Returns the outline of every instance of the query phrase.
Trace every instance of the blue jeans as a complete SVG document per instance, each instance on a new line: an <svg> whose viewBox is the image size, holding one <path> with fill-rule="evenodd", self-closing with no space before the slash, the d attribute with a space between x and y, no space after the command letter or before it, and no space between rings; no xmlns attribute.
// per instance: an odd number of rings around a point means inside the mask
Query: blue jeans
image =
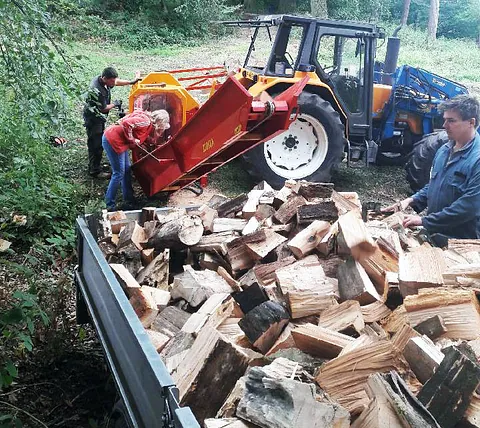
<svg viewBox="0 0 480 428"><path fill-rule="evenodd" d="M120 154L116 153L104 135L102 138L102 145L111 165L112 170L112 174L106 193L105 198L107 209L111 209L115 208L116 197L120 184L122 187L122 192L124 203L132 203L134 199L131 176L131 170L128 150Z"/></svg>

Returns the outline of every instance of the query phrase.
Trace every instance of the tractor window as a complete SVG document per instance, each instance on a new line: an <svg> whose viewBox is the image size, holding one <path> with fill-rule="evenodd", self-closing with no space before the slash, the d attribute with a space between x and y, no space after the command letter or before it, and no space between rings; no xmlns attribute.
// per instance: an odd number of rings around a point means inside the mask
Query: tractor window
<svg viewBox="0 0 480 428"><path fill-rule="evenodd" d="M278 28L276 25L268 28L264 27L256 29L256 35L250 55L244 67L258 71L263 71L266 66L276 35ZM252 30L252 39L255 35L255 30Z"/></svg>
<svg viewBox="0 0 480 428"><path fill-rule="evenodd" d="M336 35L323 35L320 40L320 44L317 56L317 59L324 72L329 76L338 96L341 98L351 113L361 112L361 108L364 79L364 63L365 57L364 52L365 46L361 38L340 36Z"/></svg>

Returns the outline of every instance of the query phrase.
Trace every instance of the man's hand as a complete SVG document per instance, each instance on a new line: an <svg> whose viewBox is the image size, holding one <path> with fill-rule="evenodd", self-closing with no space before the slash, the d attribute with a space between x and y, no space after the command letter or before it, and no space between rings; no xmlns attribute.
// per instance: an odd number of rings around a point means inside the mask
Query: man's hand
<svg viewBox="0 0 480 428"><path fill-rule="evenodd" d="M396 212L405 210L413 201L413 198L410 197L389 206L381 209L381 212L385 213L392 212Z"/></svg>
<svg viewBox="0 0 480 428"><path fill-rule="evenodd" d="M405 215L404 219L403 220L403 225L404 227L408 227L421 226L422 224L422 219L420 216L416 215Z"/></svg>
<svg viewBox="0 0 480 428"><path fill-rule="evenodd" d="M122 100L114 100L113 104L115 108L116 108L120 109L122 105Z"/></svg>
<svg viewBox="0 0 480 428"><path fill-rule="evenodd" d="M142 80L142 78L138 77L136 78L128 83L130 83L130 85L133 85Z"/></svg>

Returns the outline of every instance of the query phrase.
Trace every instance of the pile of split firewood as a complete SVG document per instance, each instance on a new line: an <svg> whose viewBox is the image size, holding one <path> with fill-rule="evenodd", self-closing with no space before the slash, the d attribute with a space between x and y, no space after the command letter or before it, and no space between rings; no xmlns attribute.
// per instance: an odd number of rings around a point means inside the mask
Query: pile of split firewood
<svg viewBox="0 0 480 428"><path fill-rule="evenodd" d="M248 193L232 199L216 195L207 204L192 209L174 208L167 212L145 207L136 222L128 212L103 213L99 245L179 389L181 404L189 407L204 427L296 427L435 427L480 426L480 397L475 393L480 381L480 310L477 293L480 289L480 241L450 240L448 249L435 248L402 228L402 212L382 216L361 206L357 193L334 192L332 184L287 181L283 189L275 191L264 181Z"/></svg>

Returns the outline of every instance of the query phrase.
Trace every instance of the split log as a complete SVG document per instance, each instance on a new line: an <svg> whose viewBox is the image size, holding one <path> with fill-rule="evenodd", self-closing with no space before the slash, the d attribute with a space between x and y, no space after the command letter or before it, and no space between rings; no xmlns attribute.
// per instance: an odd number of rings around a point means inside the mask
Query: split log
<svg viewBox="0 0 480 428"><path fill-rule="evenodd" d="M143 326L146 328L150 327L156 318L159 312L157 305L150 292L142 288L138 288L133 291L129 301L140 320Z"/></svg>
<svg viewBox="0 0 480 428"><path fill-rule="evenodd" d="M352 258L348 258L345 263L339 266L337 276L338 274L338 283L339 293L342 300L356 300L360 302L360 305L365 305L377 301L381 301L382 297L378 293L362 265L357 261Z"/></svg>
<svg viewBox="0 0 480 428"><path fill-rule="evenodd" d="M416 294L420 288L435 287L441 286L444 283L442 273L446 268L443 252L440 248L423 248L410 253L405 253L399 257L399 287L403 296Z"/></svg>
<svg viewBox="0 0 480 428"><path fill-rule="evenodd" d="M219 266L217 269L217 273L226 281L235 292L238 292L242 290L239 283L233 278L223 266Z"/></svg>
<svg viewBox="0 0 480 428"><path fill-rule="evenodd" d="M214 219L213 224L213 232L215 233L232 231L236 231L240 232L246 227L247 223L246 219L234 218L221 218L219 217Z"/></svg>
<svg viewBox="0 0 480 428"><path fill-rule="evenodd" d="M171 291L171 295L173 299L183 298L185 300L193 307L197 307L203 303L207 298L216 293L229 293L233 290L224 279L214 271L207 270L203 271L196 271L189 265L184 266L185 271L182 273L175 276Z"/></svg>
<svg viewBox="0 0 480 428"><path fill-rule="evenodd" d="M332 404L318 402L315 398L315 389L313 385L308 384L289 379L280 379L270 378L263 367L252 367L247 373L245 381L245 393L238 405L237 412L238 416L251 422L260 427L267 428L275 427L280 428L328 428L349 426L349 415L346 410Z"/></svg>
<svg viewBox="0 0 480 428"><path fill-rule="evenodd" d="M323 358L336 358L345 346L354 341L352 337L337 332L337 331L312 324L305 324L292 329L292 336L298 349L311 355Z"/></svg>
<svg viewBox="0 0 480 428"><path fill-rule="evenodd" d="M365 323L362 314L360 305L358 301L347 300L338 305L333 305L321 312L318 325L325 328L342 333L351 335L357 333L359 334L365 327Z"/></svg>
<svg viewBox="0 0 480 428"><path fill-rule="evenodd" d="M166 211L161 211L157 212L157 220L161 226L172 221L176 221L183 217L183 216L187 215L187 212L185 208L175 207Z"/></svg>
<svg viewBox="0 0 480 428"><path fill-rule="evenodd" d="M385 375L376 373L370 376L367 383L367 393L371 400L367 407L355 421L351 426L354 428L379 428L383 427L396 428L441 428L434 418L422 404L415 397L409 390L408 387L402 379L395 371Z"/></svg>
<svg viewBox="0 0 480 428"><path fill-rule="evenodd" d="M334 187L333 183L324 183L308 182L304 180L299 182L300 185L297 193L307 199L320 198L331 198Z"/></svg>
<svg viewBox="0 0 480 428"><path fill-rule="evenodd" d="M143 249L141 252L141 257L142 263L145 267L146 266L154 260L155 254L155 250L152 248L148 248L150 249Z"/></svg>
<svg viewBox="0 0 480 428"><path fill-rule="evenodd" d="M166 248L179 248L187 246L193 246L199 242L204 232L202 221L198 216L185 215L176 220L170 221L162 225L155 236L154 236L148 240L148 246L160 250Z"/></svg>
<svg viewBox="0 0 480 428"><path fill-rule="evenodd" d="M250 252L251 256L254 260L260 260L264 258L273 250L288 239L268 229L258 231L264 233L265 239L258 241L247 240L248 235L243 238L243 241ZM258 234L257 232L252 235Z"/></svg>
<svg viewBox="0 0 480 428"><path fill-rule="evenodd" d="M325 291L321 286L316 289L314 289L295 291L290 291L286 294L288 305L292 319L297 319L306 317L312 315L317 315L321 313L325 310L337 304L335 295L330 291Z"/></svg>
<svg viewBox="0 0 480 428"><path fill-rule="evenodd" d="M248 356L241 350L222 338L218 331L206 326L198 335L193 345L186 354L183 362L172 375L174 381L179 391L180 406L189 406L201 425L206 418L216 414L240 377L244 374L250 360Z"/></svg>
<svg viewBox="0 0 480 428"><path fill-rule="evenodd" d="M160 353L168 343L170 341L170 337L167 336L161 333L151 330L147 329L146 332L152 344L157 352L158 353Z"/></svg>
<svg viewBox="0 0 480 428"><path fill-rule="evenodd" d="M203 226L205 231L209 232L213 232L213 227L214 221L218 216L218 212L214 209L205 204L200 207L198 211L198 215L202 221Z"/></svg>
<svg viewBox="0 0 480 428"><path fill-rule="evenodd" d="M404 325L408 325L409 322L407 313L405 308L402 304L394 310L386 319L382 321L382 325L385 331L392 334L400 330Z"/></svg>
<svg viewBox="0 0 480 428"><path fill-rule="evenodd" d="M292 264L296 261L294 257L291 256L284 259L275 262L263 264L258 265L253 267L253 271L257 280L259 284L264 286L276 283L275 282L275 271L281 268L288 266Z"/></svg>
<svg viewBox="0 0 480 428"><path fill-rule="evenodd" d="M135 221L131 219L125 217L124 219L115 220L111 220L110 223L111 233L114 234L119 234L121 230L129 224L131 224L135 223Z"/></svg>
<svg viewBox="0 0 480 428"><path fill-rule="evenodd" d="M240 272L249 269L254 266L255 262L251 255L249 250L244 242L242 238L238 238L231 241L226 244L227 251L226 251L228 262L230 263L232 270L232 274L235 275Z"/></svg>
<svg viewBox="0 0 480 428"><path fill-rule="evenodd" d="M432 414L442 428L449 428L453 427L460 421L468 407L473 393L477 387L480 381L480 367L475 358L472 351L468 349L468 345L458 347L454 346L443 349L445 356L440 365L433 375L424 385L418 394L418 398Z"/></svg>
<svg viewBox="0 0 480 428"><path fill-rule="evenodd" d="M318 244L316 248L318 252L322 255L326 257L334 250L336 241L336 237L338 233L338 222L336 222L331 225L329 229ZM331 275L326 275L329 276Z"/></svg>
<svg viewBox="0 0 480 428"><path fill-rule="evenodd" d="M389 340L381 340L374 343L353 350L342 356L337 357L324 364L320 369L318 374L315 379L318 384L335 400L353 414L358 414L368 405L369 399L365 390L367 380L370 375L377 372L384 373L392 370L396 370L403 374L409 367Z"/></svg>
<svg viewBox="0 0 480 428"><path fill-rule="evenodd" d="M218 213L218 217L234 217L237 212L241 212L244 205L248 200L248 196L245 194L240 194L240 195L219 205L216 209Z"/></svg>
<svg viewBox="0 0 480 428"><path fill-rule="evenodd" d="M143 269L139 272L136 278L139 284L143 285L147 285L152 287L159 288L164 290L168 290L170 254L170 249L166 249L159 254L156 258Z"/></svg>
<svg viewBox="0 0 480 428"><path fill-rule="evenodd" d="M332 200L326 200L328 201L319 202L306 205L300 206L297 211L297 224L309 224L316 220L331 222L335 222L338 218L338 210L336 206Z"/></svg>
<svg viewBox="0 0 480 428"><path fill-rule="evenodd" d="M124 265L120 264L110 264L110 266L121 286L128 296L131 296L134 290L140 288L140 285L133 276L127 269Z"/></svg>
<svg viewBox="0 0 480 428"><path fill-rule="evenodd" d="M155 331L162 333L170 337L172 337L179 333L183 326L187 321L191 314L178 308L174 306L168 306L162 311L161 311L155 319L150 328Z"/></svg>
<svg viewBox="0 0 480 428"><path fill-rule="evenodd" d="M255 428L255 426L249 423L237 418L230 418L214 419L204 419L204 427L207 428Z"/></svg>
<svg viewBox="0 0 480 428"><path fill-rule="evenodd" d="M146 222L151 221L155 221L156 219L156 207L143 207L141 213L141 223L143 226Z"/></svg>
<svg viewBox="0 0 480 428"><path fill-rule="evenodd" d="M227 253L227 244L232 241L238 238L238 232L227 232L215 233L210 235L202 236L196 245L190 247L190 250L194 252L218 252L219 254L226 255Z"/></svg>
<svg viewBox="0 0 480 428"><path fill-rule="evenodd" d="M289 323L283 331L276 341L270 349L265 355L269 356L273 354L282 349L296 348L296 344L291 333L292 329Z"/></svg>
<svg viewBox="0 0 480 428"><path fill-rule="evenodd" d="M476 393L475 392L472 396L470 404L466 411L464 416L466 421L472 425L473 427L477 427L480 426L480 396Z"/></svg>
<svg viewBox="0 0 480 428"><path fill-rule="evenodd" d="M193 344L195 339L193 335L179 330L170 340L160 353L160 357L164 363L169 373L172 374L184 360L186 354Z"/></svg>
<svg viewBox="0 0 480 428"><path fill-rule="evenodd" d="M251 217L248 221L244 228L242 229L241 234L243 235L247 235L255 232L258 231L261 225L259 221L256 217Z"/></svg>
<svg viewBox="0 0 480 428"><path fill-rule="evenodd" d="M287 202L287 200L295 196L296 194L293 190L285 185L275 195L273 203L274 208L278 209L280 206Z"/></svg>
<svg viewBox="0 0 480 428"><path fill-rule="evenodd" d="M431 340L425 337L415 337L410 339L403 350L403 354L417 378L422 384L429 380L439 366L445 356L435 345Z"/></svg>
<svg viewBox="0 0 480 428"><path fill-rule="evenodd" d="M137 246L131 243L117 250L117 254L110 256L109 261L111 263L119 264L123 264L126 269L135 277L138 273L143 267L141 259L141 253Z"/></svg>
<svg viewBox="0 0 480 428"><path fill-rule="evenodd" d="M145 291L150 293L155 303L158 310L161 311L165 309L167 307L171 297L170 292L161 289L148 286L142 286L141 288Z"/></svg>
<svg viewBox="0 0 480 428"><path fill-rule="evenodd" d="M480 306L475 294L472 290L430 289L426 289L422 294L407 296L404 301L404 306L407 312L408 321L411 325L415 325L435 315L439 315L443 318L447 331L441 337L456 339L472 340L477 338L480 330Z"/></svg>
<svg viewBox="0 0 480 428"><path fill-rule="evenodd" d="M216 210L219 206L226 202L230 200L229 198L223 195L221 195L215 194L217 195L213 195L207 203L207 205L211 208Z"/></svg>
<svg viewBox="0 0 480 428"><path fill-rule="evenodd" d="M255 215L255 218L259 221L261 221L268 218L273 216L275 212L275 210L271 205L263 204L259 204L257 208Z"/></svg>
<svg viewBox="0 0 480 428"><path fill-rule="evenodd" d="M433 340L441 336L447 332L447 329L442 317L439 314L434 316L426 319L413 327L419 334L428 336L432 341Z"/></svg>
<svg viewBox="0 0 480 428"><path fill-rule="evenodd" d="M306 290L311 289L316 289L318 285L327 282L325 274L317 256L315 255L310 255L299 261L284 267L277 269L275 275L277 284L285 295L290 291ZM337 291L332 288L332 291Z"/></svg>
<svg viewBox="0 0 480 428"><path fill-rule="evenodd" d="M143 227L145 234L145 238L147 241L153 236L156 234L157 230L160 226L160 223L156 220L152 220L154 221L147 221L143 223Z"/></svg>
<svg viewBox="0 0 480 428"><path fill-rule="evenodd" d="M457 252L461 254L472 252L480 252L480 239L448 239L448 248Z"/></svg>
<svg viewBox="0 0 480 428"><path fill-rule="evenodd" d="M240 292L233 293L233 297L240 307L243 313L247 313L251 311L251 310L265 302L269 301L269 298L262 286L255 282L251 285Z"/></svg>
<svg viewBox="0 0 480 428"><path fill-rule="evenodd" d="M352 257L356 260L363 260L373 255L377 247L366 227L363 221L352 211L349 212L339 217L338 221L340 230L346 245L350 251Z"/></svg>
<svg viewBox="0 0 480 428"><path fill-rule="evenodd" d="M112 238L110 237L106 237L97 242L100 249L107 260L111 255L112 255L116 253L117 249L116 245L112 242ZM10 247L10 245L9 245L7 246L6 246L4 251ZM0 238L0 245L1 247L3 239L2 241ZM0 248L0 252L2 252L1 248ZM9 241L4 241L7 242Z"/></svg>
<svg viewBox="0 0 480 428"><path fill-rule="evenodd" d="M143 246L146 242L145 232L142 227L136 222L130 222L121 229L119 236L119 240L117 245L117 249L119 249L127 246L130 244L134 244L139 250L143 250Z"/></svg>
<svg viewBox="0 0 480 428"><path fill-rule="evenodd" d="M248 199L244 205L242 209L242 217L247 220L253 217L256 213L258 204L259 204L259 199L263 194L266 190L259 190L253 189L247 195Z"/></svg>
<svg viewBox="0 0 480 428"><path fill-rule="evenodd" d="M476 282L480 282L480 264L461 264L452 266L443 270L443 274L442 276L445 284L452 285L465 284L467 281L460 281L460 279L473 279L478 281ZM475 285L475 280L471 282Z"/></svg>
<svg viewBox="0 0 480 428"><path fill-rule="evenodd" d="M411 339L417 337L421 337L417 332L408 325L403 325L394 335L391 341L396 348L402 353L405 347Z"/></svg>
<svg viewBox="0 0 480 428"><path fill-rule="evenodd" d="M229 264L225 260L223 257L216 253L208 253L200 253L198 260L198 263L201 269L206 270L218 271L220 267L226 271L230 268Z"/></svg>
<svg viewBox="0 0 480 428"><path fill-rule="evenodd" d="M239 325L245 333L250 342L263 353L266 353L272 346L278 338L284 327L289 321L289 314L282 306L275 302L267 301L256 307L246 314L244 318L239 323Z"/></svg>
<svg viewBox="0 0 480 428"><path fill-rule="evenodd" d="M381 302L377 301L370 304L361 307L361 311L364 321L368 323L378 322L388 317L392 312L386 305Z"/></svg>
<svg viewBox="0 0 480 428"><path fill-rule="evenodd" d="M289 222L296 214L298 207L303 206L301 205L306 205L307 201L301 196L297 195L289 199L278 209L274 215L274 218L280 223L285 224Z"/></svg>
<svg viewBox="0 0 480 428"><path fill-rule="evenodd" d="M355 213L355 215L361 218L361 205L359 201L358 195L354 192L339 192L333 191L331 196L338 210L340 216L345 214L351 211Z"/></svg>
<svg viewBox="0 0 480 428"><path fill-rule="evenodd" d="M290 249L297 258L302 258L315 249L330 228L329 222L316 220L306 228L297 234L293 239L289 241L288 245Z"/></svg>

